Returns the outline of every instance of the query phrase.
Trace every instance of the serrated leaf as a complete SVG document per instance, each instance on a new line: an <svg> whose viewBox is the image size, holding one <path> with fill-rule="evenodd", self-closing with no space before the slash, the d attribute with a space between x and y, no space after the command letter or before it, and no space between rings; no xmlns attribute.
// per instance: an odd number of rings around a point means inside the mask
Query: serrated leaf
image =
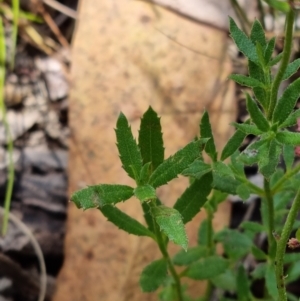
<svg viewBox="0 0 300 301"><path fill-rule="evenodd" d="M237 260L249 253L253 244L251 239L243 234L236 230L225 229L215 234L215 239L223 244L225 252L229 257L230 258Z"/></svg>
<svg viewBox="0 0 300 301"><path fill-rule="evenodd" d="M268 149L268 153L266 156L264 155L261 156L267 160L265 161L259 161L259 170L265 178L269 179L271 176L276 170L276 168L279 162L280 156L282 150L282 146L278 144L275 140L272 140L269 145Z"/></svg>
<svg viewBox="0 0 300 301"><path fill-rule="evenodd" d="M211 167L210 165L205 163L201 160L196 159L188 168L182 171L184 172L180 173L185 176L189 176L194 178L199 179L204 175L210 172L211 171Z"/></svg>
<svg viewBox="0 0 300 301"><path fill-rule="evenodd" d="M164 150L162 133L161 129L160 118L158 118L157 114L150 106L141 119L141 123L139 133L139 145L141 152L144 164L150 162L152 166L151 172L157 168L164 160Z"/></svg>
<svg viewBox="0 0 300 301"><path fill-rule="evenodd" d="M282 81L286 80L292 76L292 75L296 73L300 66L300 59L297 59L292 62L288 64L287 68L283 76L283 77Z"/></svg>
<svg viewBox="0 0 300 301"><path fill-rule="evenodd" d="M210 279L215 277L225 272L229 264L229 262L225 259L219 256L215 255L214 255L199 260L199 261L192 264L190 266L187 271L184 275L188 277L193 279L200 280Z"/></svg>
<svg viewBox="0 0 300 301"><path fill-rule="evenodd" d="M74 193L71 197L71 201L73 201L77 207L77 208L81 208L85 210L91 208L98 208L109 204L111 205L129 199L133 194L133 188L125 185L119 185L101 184L87 187Z"/></svg>
<svg viewBox="0 0 300 301"><path fill-rule="evenodd" d="M215 162L213 165L213 184L212 184L214 188L223 192L224 192L232 194L236 194L236 190L237 188L240 184L240 182L236 180L232 171L227 165L222 162Z"/></svg>
<svg viewBox="0 0 300 301"><path fill-rule="evenodd" d="M236 74L231 74L228 78L233 80L239 84L243 86L251 87L252 88L257 87L264 88L264 84L258 80L254 78L245 76L244 75Z"/></svg>
<svg viewBox="0 0 300 301"><path fill-rule="evenodd" d="M111 205L107 205L99 209L106 218L120 229L121 229L127 232L127 233L139 236L146 236L154 238L154 234L143 225L116 207Z"/></svg>
<svg viewBox="0 0 300 301"><path fill-rule="evenodd" d="M273 265L272 264L268 264L267 266L265 278L266 280L266 287L270 296L275 300L278 300L278 292L276 278L275 269Z"/></svg>
<svg viewBox="0 0 300 301"><path fill-rule="evenodd" d="M250 284L247 274L243 266L241 264L238 269L237 276L236 275L237 292L238 300L241 301L248 301L251 299Z"/></svg>
<svg viewBox="0 0 300 301"><path fill-rule="evenodd" d="M142 202L151 200L156 199L156 190L150 185L146 184L146 185L139 186L134 189L134 195Z"/></svg>
<svg viewBox="0 0 300 301"><path fill-rule="evenodd" d="M239 29L233 19L229 17L230 23L230 33L232 38L240 51L250 60L256 63L258 63L258 59L255 46L242 30Z"/></svg>
<svg viewBox="0 0 300 301"><path fill-rule="evenodd" d="M182 266L189 265L194 262L201 258L206 257L208 253L207 248L203 246L196 246L198 247L193 247L188 249L187 251L183 250L179 251L173 258L173 260L172 260L175 265Z"/></svg>
<svg viewBox="0 0 300 301"><path fill-rule="evenodd" d="M255 20L253 24L251 29L250 38L254 45L255 44L257 43L255 42L259 42L263 48L264 47L266 46L266 40L264 30L260 22L256 19Z"/></svg>
<svg viewBox="0 0 300 301"><path fill-rule="evenodd" d="M200 124L200 137L203 138L209 138L205 146L205 151L210 157L213 161L216 161L217 157L217 153L214 140L210 122L208 113L209 112L205 111L202 116Z"/></svg>
<svg viewBox="0 0 300 301"><path fill-rule="evenodd" d="M277 141L283 144L286 144L295 146L299 146L300 144L300 133L291 132L285 131L284 131L276 134L276 137Z"/></svg>
<svg viewBox="0 0 300 301"><path fill-rule="evenodd" d="M159 259L161 260L156 260L152 262L144 268L141 274L139 282L142 290L144 292L152 292L158 289L159 285L160 287L166 279L168 274L168 267L167 263L165 259Z"/></svg>
<svg viewBox="0 0 300 301"><path fill-rule="evenodd" d="M251 135L250 134L257 136L261 135L263 132L261 130L260 131L256 125L252 125L243 123L244 124L235 123L235 122L231 124L231 125L235 126L237 129L243 132L247 135Z"/></svg>
<svg viewBox="0 0 300 301"><path fill-rule="evenodd" d="M241 184L237 187L236 192L239 197L243 200L245 201L250 197L250 193L249 189L247 185L243 183L244 184Z"/></svg>
<svg viewBox="0 0 300 301"><path fill-rule="evenodd" d="M200 156L200 147L203 143L203 139L199 139L201 140L194 141L188 144L172 156L167 159L160 165L156 169L152 174L149 180L149 184L156 188L165 184L166 184L173 179L177 177L177 175L181 173L196 159Z"/></svg>
<svg viewBox="0 0 300 301"><path fill-rule="evenodd" d="M292 112L295 106L300 95L300 78L298 78L291 84L290 84L279 99L275 107L273 115L273 123L277 122L279 126L285 121Z"/></svg>
<svg viewBox="0 0 300 301"><path fill-rule="evenodd" d="M266 63L270 66L271 63L274 62L275 62L275 64L280 61L281 58L280 57L276 59L279 61L273 61L277 58L273 58L275 59L271 60L273 52L275 47L275 43L276 41L275 37L274 37L270 39L266 46L264 55Z"/></svg>
<svg viewBox="0 0 300 301"><path fill-rule="evenodd" d="M300 109L299 109L295 111L291 114L289 116L279 127L279 128L283 128L290 127L296 124L298 119L300 118Z"/></svg>
<svg viewBox="0 0 300 301"><path fill-rule="evenodd" d="M193 217L197 215L197 214L206 202L209 194L212 188L211 184L213 179L211 171L200 178L201 179L196 179L184 192L176 202L174 206L174 209L178 210L182 217L183 223L185 224L190 221Z"/></svg>
<svg viewBox="0 0 300 301"><path fill-rule="evenodd" d="M115 130L117 139L117 146L119 151L120 159L123 165L122 166L123 168L132 179L138 180L138 177L142 168L142 159L140 150L132 134L131 129L128 123L127 119L123 113L120 113L119 117L117 121L117 126Z"/></svg>
<svg viewBox="0 0 300 301"><path fill-rule="evenodd" d="M188 244L188 240L184 225L182 218L180 214L176 209L167 207L162 205L160 206L156 206L151 208L151 212L153 217L154 217L162 232L168 237L170 241L172 241L176 244L181 246L185 250L187 250Z"/></svg>
<svg viewBox="0 0 300 301"><path fill-rule="evenodd" d="M223 161L237 151L241 145L247 135L243 131L239 130L236 130L232 137L229 139L222 152L221 157L221 161Z"/></svg>
<svg viewBox="0 0 300 301"><path fill-rule="evenodd" d="M269 130L270 126L267 120L258 106L248 93L246 93L246 102L248 111L253 122L257 127L257 128L263 132L267 132Z"/></svg>

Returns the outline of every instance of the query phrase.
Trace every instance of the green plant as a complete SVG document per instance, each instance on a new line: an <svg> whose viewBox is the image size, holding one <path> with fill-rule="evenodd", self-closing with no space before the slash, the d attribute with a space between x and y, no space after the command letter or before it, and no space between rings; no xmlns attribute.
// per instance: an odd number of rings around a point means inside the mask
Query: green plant
<svg viewBox="0 0 300 301"><path fill-rule="evenodd" d="M299 226L296 219L300 206L300 165L294 163L294 148L300 144L300 134L287 130L295 124L300 116L300 110L293 110L300 95L300 78L296 80L286 88L282 95L278 97L279 84L296 73L300 65L300 59L289 63L293 34L294 14L293 3L282 2L273 0L272 4L284 3L282 11L286 12L285 44L283 52L274 57L275 38L267 40L260 22L255 20L248 37L230 18L230 30L231 36L239 49L248 58L249 76L234 74L229 77L236 82L252 89L252 95L245 93L247 108L250 118L242 124L234 123L236 131L219 155L217 152L208 113L204 112L200 122L200 135L172 156L164 160L164 149L160 121L155 111L150 107L141 119L138 144L134 138L126 117L121 113L118 119L116 129L117 144L123 168L136 183L135 187L123 185L103 184L91 186L74 193L71 198L78 208L88 209L98 208L107 219L121 229L133 235L147 236L155 241L162 254L161 258L149 264L142 272L140 279L141 288L145 292L154 291L161 286L160 299L165 301L178 300L191 300L181 283L183 277L208 281L207 293L195 300L209 300L213 287L232 292L231 299L220 295L218 300L297 300L297 297L286 291L286 285L300 277L299 253L285 254L287 244L292 248L300 246L298 230L295 238L289 239L293 230ZM242 231L227 228L215 233L211 222L219 204L225 200L228 194L238 195L245 201L252 192L262 198L261 209L262 223L245 221L239 227ZM156 195L156 188L165 185L180 174L190 178L190 185L175 203L173 207L166 207ZM202 207L207 213L207 218L201 223L198 233L198 246L189 249L184 225L193 219ZM134 195L143 208L146 226L126 214L116 207L117 203L128 200ZM256 164L264 179L264 187L260 188L247 179L243 167ZM265 291L260 299L254 297L250 287L258 279L264 279ZM250 253L259 263L250 275L242 263L244 257ZM268 248L264 250L257 247L254 239L257 234L263 232L267 234ZM172 258L168 251L169 240L183 248ZM255 136L254 141L243 151L238 150L247 135ZM222 243L225 257L216 254L216 243ZM203 151L210 157L211 163L204 162ZM272 67L281 63L276 74L272 75ZM284 272L284 264L288 264L288 277ZM186 267L179 273L175 266ZM282 157L284 168L278 167ZM230 157L230 163L225 162Z"/></svg>

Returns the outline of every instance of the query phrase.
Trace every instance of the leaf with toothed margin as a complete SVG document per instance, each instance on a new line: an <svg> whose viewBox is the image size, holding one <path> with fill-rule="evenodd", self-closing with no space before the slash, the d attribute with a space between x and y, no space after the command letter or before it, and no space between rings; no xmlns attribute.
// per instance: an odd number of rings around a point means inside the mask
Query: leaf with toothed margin
<svg viewBox="0 0 300 301"><path fill-rule="evenodd" d="M151 162L151 167L150 169L152 173L163 161L164 159L164 150L162 133L161 128L160 119L155 111L150 107L149 107L142 117L141 122L139 133L139 145L141 152L144 164L150 162Z"/></svg>
<svg viewBox="0 0 300 301"><path fill-rule="evenodd" d="M119 151L120 159L123 165L122 166L123 168L132 179L138 180L142 167L142 162L143 164L141 153L139 148L134 138L132 133L131 128L128 123L127 119L123 113L120 113L117 122L116 131L115 129L117 140L117 146Z"/></svg>
<svg viewBox="0 0 300 301"><path fill-rule="evenodd" d="M188 247L188 240L184 224L182 218L180 214L176 209L167 207L162 205L151 208L151 212L153 217L163 233L168 237L170 241L172 241L176 244L181 246L186 251Z"/></svg>
<svg viewBox="0 0 300 301"><path fill-rule="evenodd" d="M73 201L77 207L85 210L91 208L96 208L101 207L108 204L112 205L122 201L125 201L130 198L133 194L133 188L125 185L102 184L96 185L85 188L74 193L71 197L71 201Z"/></svg>
<svg viewBox="0 0 300 301"><path fill-rule="evenodd" d="M183 148L167 159L161 164L155 170L150 177L148 185L149 184L155 188L166 184L170 181L178 176L184 170L196 159L201 155L201 148L208 139L201 139L192 142L188 144Z"/></svg>
<svg viewBox="0 0 300 301"><path fill-rule="evenodd" d="M155 236L152 232L139 222L120 210L116 207L111 205L106 205L99 209L106 218L120 229L126 231L127 233L139 236L147 236L152 238L156 237Z"/></svg>

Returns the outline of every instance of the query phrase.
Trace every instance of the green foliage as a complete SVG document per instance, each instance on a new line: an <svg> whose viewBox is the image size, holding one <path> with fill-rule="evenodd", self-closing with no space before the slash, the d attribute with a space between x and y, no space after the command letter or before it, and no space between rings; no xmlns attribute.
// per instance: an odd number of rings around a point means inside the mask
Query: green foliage
<svg viewBox="0 0 300 301"><path fill-rule="evenodd" d="M183 222L186 223L190 221L200 210L203 206L207 200L207 198L211 190L211 186L213 178L211 172L204 175L199 179L196 179L185 191L177 201L174 206L174 209L178 210L182 217Z"/></svg>
<svg viewBox="0 0 300 301"><path fill-rule="evenodd" d="M141 274L140 279L140 285L142 289L143 292L151 292L157 290L159 286L161 286L166 279L168 274L167 263L166 261L163 257L162 259L154 261L144 268Z"/></svg>
<svg viewBox="0 0 300 301"><path fill-rule="evenodd" d="M156 206L151 208L152 215L156 221L160 228L163 233L172 241L176 244L180 245L183 249L187 250L188 244L188 240L183 221L181 216L179 212L175 209L171 208L161 205L162 206Z"/></svg>
<svg viewBox="0 0 300 301"><path fill-rule="evenodd" d="M77 207L85 210L91 208L98 208L108 204L112 205L122 201L125 201L130 198L133 194L133 188L125 185L117 185L101 184L99 185L91 186L74 193L71 197L71 200L75 203Z"/></svg>
<svg viewBox="0 0 300 301"><path fill-rule="evenodd" d="M150 107L143 116L141 120L139 135L139 145L141 152L144 164L150 162L151 162L151 171L153 171L163 162L164 158L164 150L162 134L160 122L156 112Z"/></svg>
<svg viewBox="0 0 300 301"><path fill-rule="evenodd" d="M160 164L156 169L151 175L149 180L149 184L156 188L166 184L170 181L175 178L181 173L195 160L200 156L200 149L206 140L199 139L201 140L194 141L188 144L183 148Z"/></svg>
<svg viewBox="0 0 300 301"><path fill-rule="evenodd" d="M154 237L153 233L140 223L139 222L120 210L118 208L111 205L107 205L99 209L106 218L120 229L126 231L127 233L139 236L146 236L154 238Z"/></svg>
<svg viewBox="0 0 300 301"><path fill-rule="evenodd" d="M142 167L142 162L143 162L140 150L132 134L131 129L128 124L127 119L124 114L120 113L117 123L116 132L117 141L117 145L119 152L120 158L123 165L123 168L132 179L138 180Z"/></svg>
<svg viewBox="0 0 300 301"><path fill-rule="evenodd" d="M209 256L205 258L200 259L198 262L194 263L191 264L188 269L184 274L187 277L198 280L211 279L225 272L229 264L229 262L225 259L219 256L215 255L213 256Z"/></svg>
<svg viewBox="0 0 300 301"><path fill-rule="evenodd" d="M170 301L208 301L214 288L218 288L218 292L230 291L236 299L218 296L221 301L231 300L248 301L256 299L252 294L253 284L259 279L265 283L264 295L261 301L278 300L287 301L285 284L298 280L300 273L300 255L295 253L285 255L286 245L291 235L291 231L297 230L293 241L300 240L299 228L300 222L296 222L297 213L300 209L300 165L295 162L294 148L300 146L300 133L291 132L290 127L296 124L300 114L300 110L294 110L300 94L300 80L297 79L284 90L281 96L277 97L280 83L292 77L300 67L300 58L289 63L290 47L292 43L293 13L287 2L271 0L267 2L273 7L287 13L287 22L283 52L274 57L275 38L267 39L260 21L255 20L248 36L230 17L230 34L238 48L247 57L249 76L234 74L229 77L241 85L249 87L245 96L249 119L241 123L232 123L236 130L221 151L219 159L208 111L204 111L199 126L200 135L168 158L164 160L164 146L160 119L155 111L150 107L142 117L137 144L126 117L121 113L117 121L116 132L118 150L123 168L136 183L135 187L118 184L101 184L87 187L73 194L71 198L78 208L88 209L97 207L107 219L119 228L130 234L151 237L157 245L163 258L150 263L141 273L140 286L144 292L150 292L162 287L159 300ZM247 200L253 194L258 194L261 198L260 210L262 223L245 220L235 229L226 228L216 232L213 227L213 218L220 205L226 198L228 194L237 195L243 200ZM156 189L168 183L180 175L189 177L190 183L172 207L168 207L157 197L159 193ZM184 276L196 280L208 280L208 288L205 296L192 299L180 281ZM138 204L142 207L146 226L120 210L115 205L132 197L136 197ZM190 221L204 208L206 217L198 227L198 245L188 248L188 239L184 225ZM264 188L260 187L248 180L245 175L245 166L256 165L264 180ZM183 248L172 258L167 250L170 241ZM262 233L267 235L268 248L261 248L256 237ZM243 141L250 134L254 139L249 145L241 150ZM244 261L250 255L251 260L257 260L252 271ZM280 62L280 66L275 76L272 67ZM288 265L288 277L284 278L284 264ZM278 166L283 157L284 168ZM209 157L209 163L205 159L204 151ZM296 299L292 294L288 294L290 300ZM217 253L221 244L222 254Z"/></svg>

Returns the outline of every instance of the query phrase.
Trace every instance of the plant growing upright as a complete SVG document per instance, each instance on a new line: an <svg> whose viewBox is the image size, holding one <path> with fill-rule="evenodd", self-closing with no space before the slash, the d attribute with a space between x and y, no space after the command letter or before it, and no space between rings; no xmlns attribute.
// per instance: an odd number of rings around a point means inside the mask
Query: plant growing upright
<svg viewBox="0 0 300 301"><path fill-rule="evenodd" d="M134 138L126 117L121 113L118 119L116 128L117 144L123 168L136 183L135 187L123 185L103 184L91 186L74 193L71 198L77 207L85 209L98 208L107 219L121 229L138 236L147 236L155 241L161 253L161 257L148 265L142 272L140 279L141 288L145 292L153 291L163 286L160 296L160 300L192 300L186 293L180 281L184 277L200 280L208 280L207 293L195 300L209 300L214 287L231 292L231 299L219 295L219 300L257 300L250 288L253 282L259 279L264 279L266 288L260 300L298 300L293 294L286 292L286 284L296 280L300 275L299 257L295 254L285 256L287 242L291 248L300 247L297 237L289 240L291 233L297 226L296 219L300 206L299 173L300 165L294 165L294 147L300 145L300 134L291 132L287 129L296 124L300 114L300 110L293 110L300 95L300 79L296 79L278 98L279 85L296 73L300 65L300 58L289 64L293 34L294 14L293 3L272 1L286 13L285 43L283 52L274 57L275 38L267 40L260 22L255 21L248 36L230 19L230 33L236 45L248 60L249 76L234 74L229 77L240 84L251 88L253 93L245 95L247 108L250 118L242 124L234 123L236 130L219 155L216 149L208 113L204 112L200 124L200 136L167 159L164 159L164 149L160 121L155 111L150 107L141 119L138 144ZM237 195L246 200L252 192L262 198L261 209L262 223L244 222L239 226L243 231L227 229L214 233L212 226L212 219L220 203L230 194ZM190 177L190 185L175 203L173 207L167 207L158 198L156 189L180 175ZM146 227L114 206L119 202L127 200L134 195L143 208ZM197 247L188 248L188 240L185 230L185 224L193 219L202 207L207 213L207 217L199 227ZM264 179L264 185L262 189L251 182L245 176L244 167L248 165L257 165ZM243 259L249 254L260 262L249 275L243 263ZM255 243L254 237L261 232L267 232L268 249L263 249ZM172 258L167 250L170 240L184 249ZM247 135L255 136L254 141L243 151L238 150ZM225 257L216 254L216 243L222 243ZM289 264L290 277L284 275L284 263ZM211 163L204 162L202 152L206 153L211 159ZM273 76L272 67L280 63L278 72ZM186 266L179 274L175 266ZM278 166L282 157L284 168ZM224 163L230 157L230 163Z"/></svg>

